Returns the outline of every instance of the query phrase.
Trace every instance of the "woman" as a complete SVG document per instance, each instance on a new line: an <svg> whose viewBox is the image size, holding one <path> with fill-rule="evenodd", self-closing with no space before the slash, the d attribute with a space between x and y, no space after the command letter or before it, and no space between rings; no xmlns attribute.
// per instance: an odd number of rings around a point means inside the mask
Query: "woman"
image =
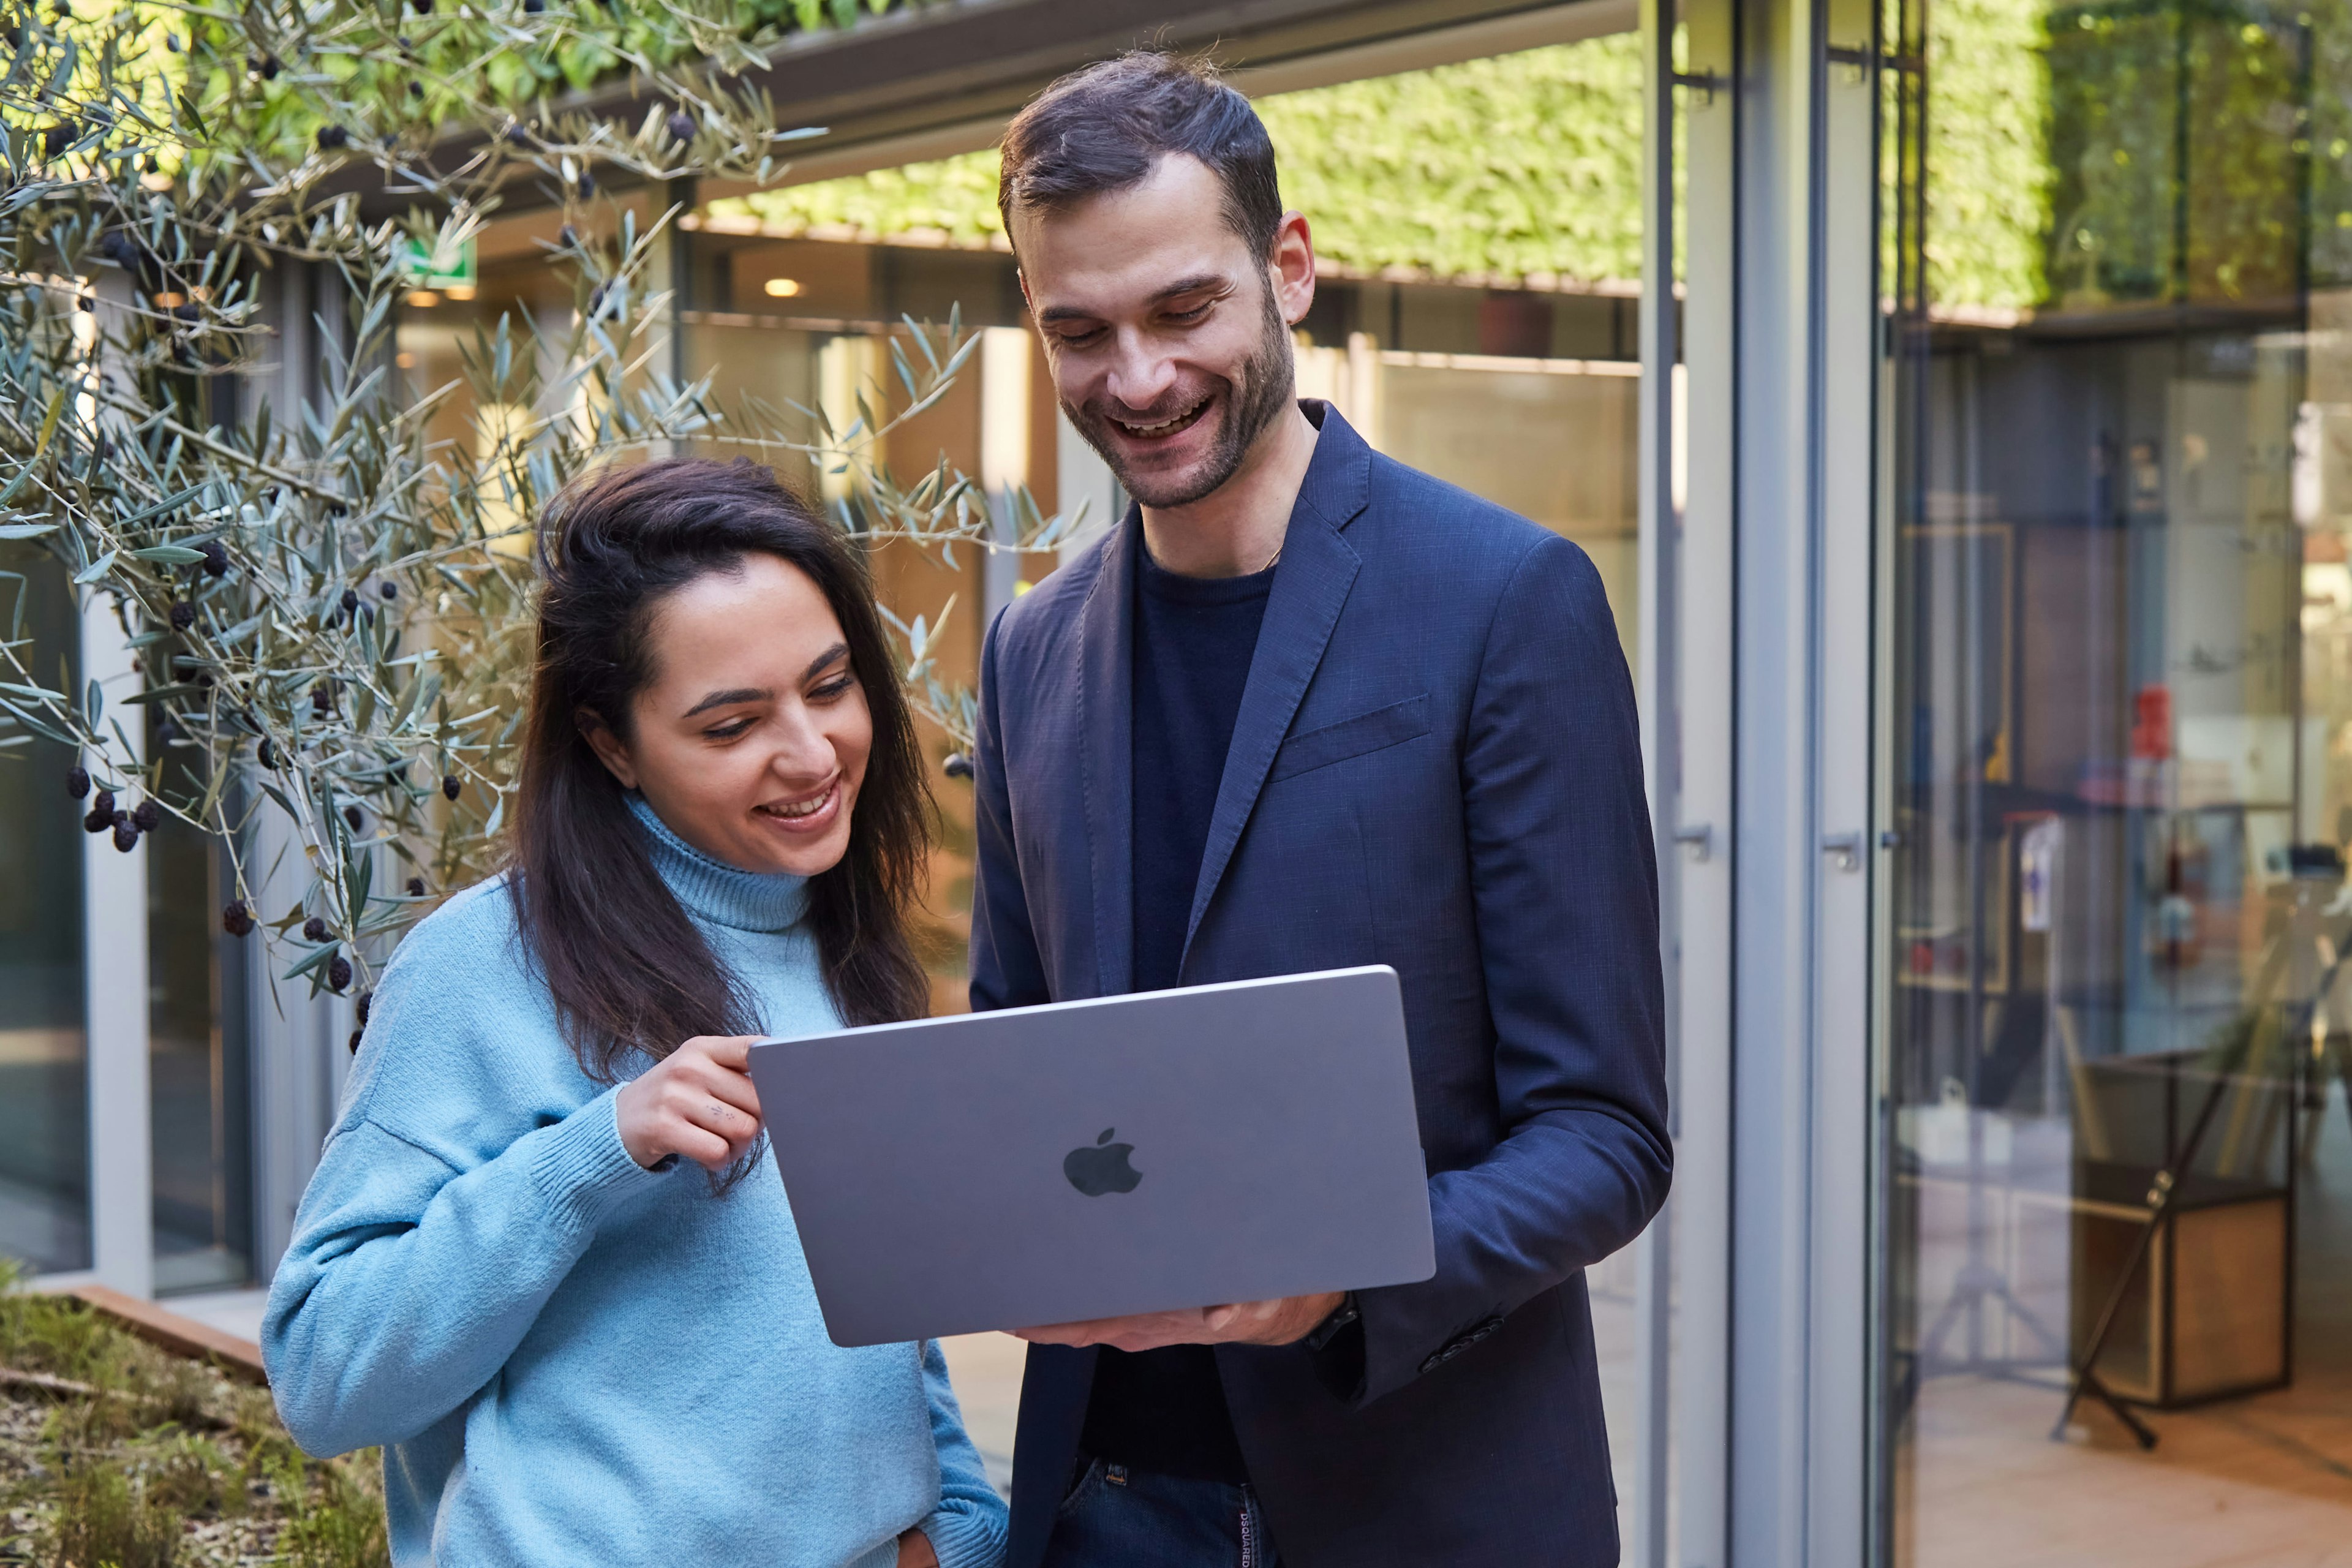
<svg viewBox="0 0 2352 1568"><path fill-rule="evenodd" d="M936 1344L838 1349L826 1337L782 1185L760 1160L760 1108L744 1064L751 1042L920 1016L927 988L904 926L925 848L928 802L912 728L862 565L837 535L759 468L679 460L603 472L560 496L541 525L540 639L509 869L450 900L407 936L382 978L340 1121L302 1202L263 1331L270 1381L288 1429L313 1454L383 1444L392 1552L398 1564L758 1564L764 1568L964 1568L1002 1560L1006 1517L962 1426Z"/></svg>

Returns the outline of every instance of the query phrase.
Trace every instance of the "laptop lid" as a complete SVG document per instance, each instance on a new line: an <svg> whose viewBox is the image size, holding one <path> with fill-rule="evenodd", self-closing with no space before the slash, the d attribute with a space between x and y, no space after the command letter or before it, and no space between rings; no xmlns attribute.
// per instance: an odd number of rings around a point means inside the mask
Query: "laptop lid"
<svg viewBox="0 0 2352 1568"><path fill-rule="evenodd" d="M849 1347L1421 1280L1434 1273L1433 1244L1398 982L1393 969L1375 966L874 1026L753 1047L749 1065L831 1339Z"/></svg>

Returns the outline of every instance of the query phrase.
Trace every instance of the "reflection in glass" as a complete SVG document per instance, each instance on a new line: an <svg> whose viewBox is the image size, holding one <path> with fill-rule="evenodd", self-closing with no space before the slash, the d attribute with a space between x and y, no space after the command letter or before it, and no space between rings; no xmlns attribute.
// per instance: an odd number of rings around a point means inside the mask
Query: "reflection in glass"
<svg viewBox="0 0 2352 1568"><path fill-rule="evenodd" d="M78 821L89 804L69 797L65 781L75 760L67 747L36 738L0 752L0 1254L40 1272L83 1268L90 1264L82 918L82 834ZM24 637L38 648L77 647L76 609L62 570L31 546L0 542L0 616L12 616L21 595ZM23 731L0 727L0 739L14 739ZM68 690L77 683L70 669L62 672Z"/></svg>
<svg viewBox="0 0 2352 1568"><path fill-rule="evenodd" d="M1894 16L1888 249L1896 309L1885 793L1897 841L1885 929L1883 1516L1893 1563L2179 1565L2294 1561L2352 1532L2352 979L2337 968L2352 943L2343 854L2352 822L2352 579L2344 567L2352 491L2340 455L2352 344L2338 330L2352 274L2352 194L2342 185L2352 14L2197 2L2050 6L2026 0L1923 0Z"/></svg>

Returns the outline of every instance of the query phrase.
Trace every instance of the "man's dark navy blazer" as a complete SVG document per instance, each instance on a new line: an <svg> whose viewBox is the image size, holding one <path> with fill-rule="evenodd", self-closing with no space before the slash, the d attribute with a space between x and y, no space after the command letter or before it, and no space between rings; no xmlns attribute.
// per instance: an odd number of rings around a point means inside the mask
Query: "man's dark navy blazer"
<svg viewBox="0 0 2352 1568"><path fill-rule="evenodd" d="M1216 1357L1241 1447L1286 1568L1615 1563L1619 1551L1584 1268L1633 1240L1662 1203L1669 1183L1654 863L1630 681L1600 579L1583 552L1557 535L1371 451L1334 411L1307 403L1321 432L1280 555L1203 855L1181 973L1187 984L1385 963L1401 975L1439 1264L1428 1282L1361 1292L1363 1379L1349 1399L1332 1392L1305 1347L1218 1347ZM1018 599L990 628L981 679L971 1001L977 1010L1119 994L1131 988L1131 647L1139 521L1134 510L1097 545ZM1020 1405L1010 1564L1035 1568L1069 1476L1097 1352L1033 1346Z"/></svg>

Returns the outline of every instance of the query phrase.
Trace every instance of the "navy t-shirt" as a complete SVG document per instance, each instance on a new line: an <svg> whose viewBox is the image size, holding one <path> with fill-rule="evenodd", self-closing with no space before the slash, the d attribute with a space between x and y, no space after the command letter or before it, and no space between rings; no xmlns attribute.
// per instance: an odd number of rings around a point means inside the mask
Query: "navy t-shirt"
<svg viewBox="0 0 2352 1568"><path fill-rule="evenodd" d="M1133 988L1139 992L1175 987L1210 825L1276 568L1238 578L1191 579L1163 570L1142 549L1138 555L1132 700ZM1143 1470L1238 1483L1247 1479L1211 1348L1184 1344L1138 1353L1100 1351L1081 1446L1088 1455Z"/></svg>

